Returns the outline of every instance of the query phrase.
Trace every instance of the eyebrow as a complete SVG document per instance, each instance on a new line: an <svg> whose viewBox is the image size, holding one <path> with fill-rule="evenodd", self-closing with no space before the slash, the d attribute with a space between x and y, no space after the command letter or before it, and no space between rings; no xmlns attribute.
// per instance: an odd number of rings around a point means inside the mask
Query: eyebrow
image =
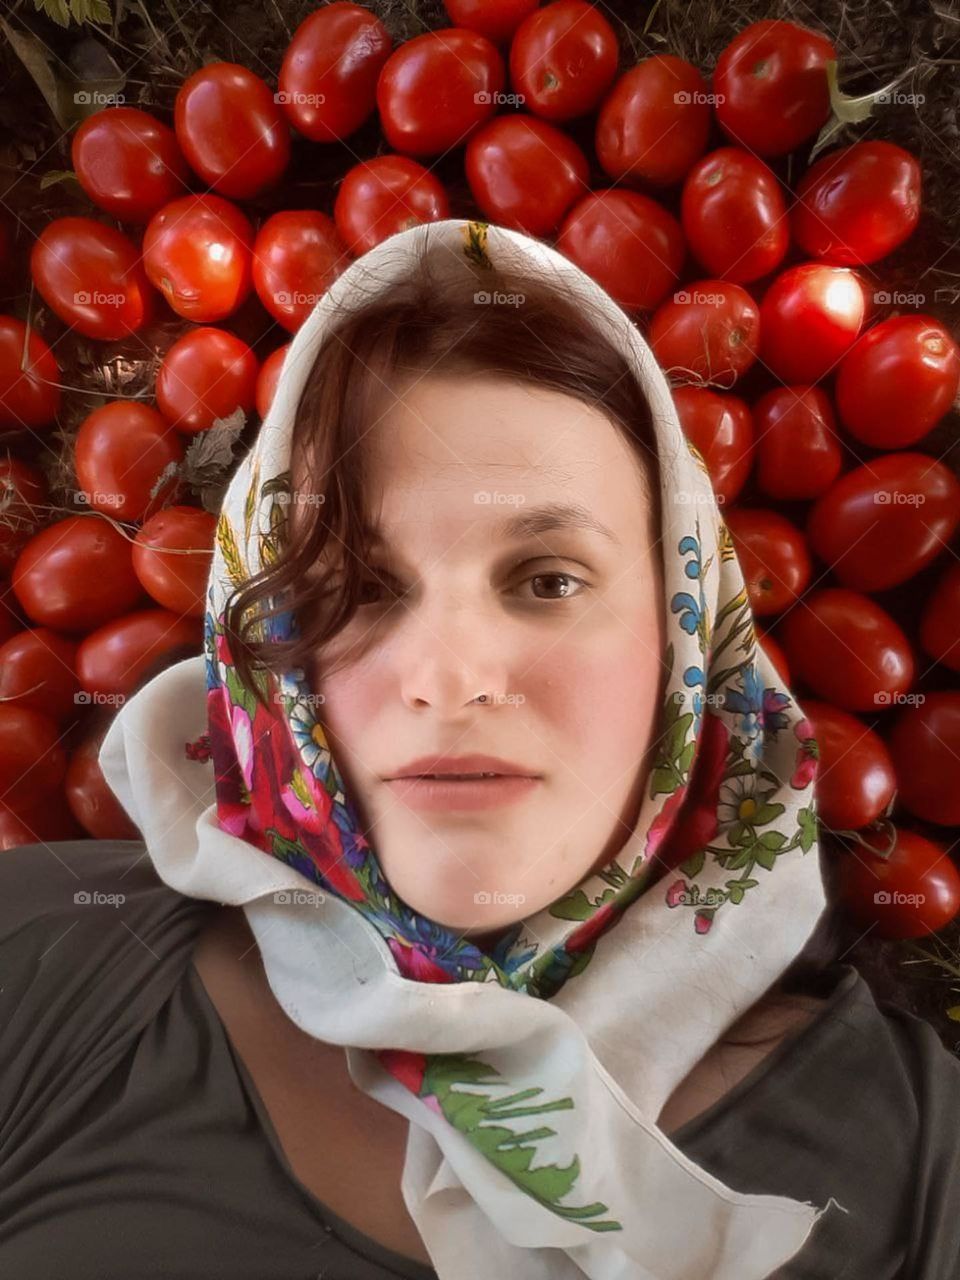
<svg viewBox="0 0 960 1280"><path fill-rule="evenodd" d="M494 525L494 536L501 539L518 538L557 530L580 529L598 534L620 547L620 540L613 531L594 517L590 511L581 505L553 502L504 518ZM376 528L370 528L364 531L367 538L372 544L381 544L386 540Z"/></svg>

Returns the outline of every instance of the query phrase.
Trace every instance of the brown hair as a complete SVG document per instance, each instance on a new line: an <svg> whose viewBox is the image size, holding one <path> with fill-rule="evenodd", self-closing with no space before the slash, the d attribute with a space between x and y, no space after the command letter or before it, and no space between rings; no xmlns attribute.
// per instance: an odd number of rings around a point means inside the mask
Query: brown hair
<svg viewBox="0 0 960 1280"><path fill-rule="evenodd" d="M312 657L350 622L362 598L362 583L375 572L365 562L364 458L361 442L393 389L411 374L488 373L564 393L603 411L636 450L651 532L659 536L661 517L656 438L648 403L623 353L587 323L583 302L574 302L548 280L517 279L492 265L469 264L467 279L456 282L435 269L431 255L422 253L413 272L336 325L315 357L295 413L291 445L291 488L295 495L306 488L300 477L309 478L313 501L289 503L279 558L232 592L225 606L224 631L241 680L267 705L255 671L309 670ZM286 609L293 610L301 634L290 641L264 640L258 624ZM489 297L520 297L518 305L476 301L475 294L482 290Z"/></svg>

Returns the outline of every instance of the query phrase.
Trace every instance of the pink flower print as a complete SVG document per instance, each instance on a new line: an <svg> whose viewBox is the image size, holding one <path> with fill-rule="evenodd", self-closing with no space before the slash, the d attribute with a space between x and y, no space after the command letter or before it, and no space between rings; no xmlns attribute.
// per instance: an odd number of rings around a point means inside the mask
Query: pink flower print
<svg viewBox="0 0 960 1280"><path fill-rule="evenodd" d="M695 930L697 934L703 935L709 932L712 926L715 909L702 910L695 913Z"/></svg>
<svg viewBox="0 0 960 1280"><path fill-rule="evenodd" d="M794 732L800 743L797 753L794 772L790 780L791 787L798 790L804 790L815 781L819 770L819 748L811 721L805 717L794 724Z"/></svg>
<svg viewBox="0 0 960 1280"><path fill-rule="evenodd" d="M231 733L234 743L238 760L245 785L250 792L253 788L253 777L254 759L252 727L249 715L243 707L237 704L229 703ZM224 686L224 696L230 698L225 687Z"/></svg>
<svg viewBox="0 0 960 1280"><path fill-rule="evenodd" d="M684 903L689 892L689 885L682 879L678 879L671 884L666 892L665 899L668 907L673 908Z"/></svg>

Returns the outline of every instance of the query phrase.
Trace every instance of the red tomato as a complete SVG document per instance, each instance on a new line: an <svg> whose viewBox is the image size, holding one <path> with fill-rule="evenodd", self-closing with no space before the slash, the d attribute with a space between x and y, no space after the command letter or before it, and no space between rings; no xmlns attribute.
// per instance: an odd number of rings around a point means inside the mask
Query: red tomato
<svg viewBox="0 0 960 1280"><path fill-rule="evenodd" d="M224 61L207 64L182 83L174 102L174 127L177 140L190 166L216 193L238 199L250 198L275 185L288 167L291 149L289 126L267 84L247 67Z"/></svg>
<svg viewBox="0 0 960 1280"><path fill-rule="evenodd" d="M336 0L308 15L295 32L280 66L278 100L290 124L310 140L328 143L349 137L368 119L375 109L377 79L391 51L393 42L385 26L375 14L358 4Z"/></svg>
<svg viewBox="0 0 960 1280"><path fill-rule="evenodd" d="M259 230L253 247L253 280L258 296L268 312L290 332L295 332L306 319L330 285L350 264L349 252L340 237L333 219L325 213L314 210L285 210L271 215Z"/></svg>
<svg viewBox="0 0 960 1280"><path fill-rule="evenodd" d="M939 931L955 918L960 907L960 876L947 851L942 846L915 833L898 827L894 851L885 859L860 845L840 857L838 883L839 896L846 910L861 923L873 925L879 937L893 939L920 937ZM877 848L882 847L882 840L870 838Z"/></svg>
<svg viewBox="0 0 960 1280"><path fill-rule="evenodd" d="M49 223L34 242L30 259L30 269L36 288L50 308L68 325L87 337L105 340L119 340L140 329L153 315L156 296L150 286L134 244L119 230L88 218L70 216L57 219Z"/></svg>
<svg viewBox="0 0 960 1280"><path fill-rule="evenodd" d="M747 589L752 612L758 617L782 612L808 587L812 577L812 565L803 534L789 520L773 511L758 509L732 508L724 512L724 521L730 532Z"/></svg>
<svg viewBox="0 0 960 1280"><path fill-rule="evenodd" d="M0 461L0 563L0 570L7 571L11 569L23 548L48 518L48 490L43 476L38 468L8 455Z"/></svg>
<svg viewBox="0 0 960 1280"><path fill-rule="evenodd" d="M164 357L156 379L156 400L161 413L179 431L191 435L210 428L218 419L227 417L240 407L247 414L254 408L258 363L253 351L236 336L219 328L203 327L187 332L173 344Z"/></svg>
<svg viewBox="0 0 960 1280"><path fill-rule="evenodd" d="M674 378L728 388L756 362L759 340L759 308L747 291L740 286L724 280L706 279L689 284L659 306L650 321L649 340L659 365Z"/></svg>
<svg viewBox="0 0 960 1280"><path fill-rule="evenodd" d="M880 449L900 448L916 443L949 411L960 388L960 351L945 327L926 315L898 315L877 324L862 335L843 360L838 371L836 389L838 409L844 425L856 439Z"/></svg>
<svg viewBox="0 0 960 1280"><path fill-rule="evenodd" d="M75 470L78 483L92 509L101 511L121 521L136 522L142 520L150 509L162 505L174 496L178 470L186 452L183 441L156 409L133 400L116 400L94 410L83 420L75 440ZM170 476L158 489L159 478L165 474Z"/></svg>
<svg viewBox="0 0 960 1280"><path fill-rule="evenodd" d="M134 107L118 106L96 112L83 120L74 134L71 147L72 165L81 186L90 200L121 221L144 223L163 205L179 196L185 189L191 175L172 130L147 112Z"/></svg>
<svg viewBox="0 0 960 1280"><path fill-rule="evenodd" d="M8 582L4 581L0 583L0 644L4 643L14 635L24 629L22 622L17 615L13 607L13 599Z"/></svg>
<svg viewBox="0 0 960 1280"><path fill-rule="evenodd" d="M68 807L62 790L38 797L31 805L12 807L0 802L0 851L36 844L82 838L84 833Z"/></svg>
<svg viewBox="0 0 960 1280"><path fill-rule="evenodd" d="M921 212L921 169L917 160L903 148L886 141L872 139L826 153L811 166L797 187L797 201L791 212L792 237L811 256L841 265L868 264L885 256L911 236Z"/></svg>
<svg viewBox="0 0 960 1280"><path fill-rule="evenodd" d="M960 483L947 466L920 452L899 452L881 456L842 475L828 491L818 499L809 513L807 532L813 551L830 566L843 586L869 592L881 591L906 581L932 561L949 542L960 524Z"/></svg>
<svg viewBox="0 0 960 1280"><path fill-rule="evenodd" d="M892 760L881 737L853 715L827 703L804 698L803 712L811 720L818 747L819 768L815 787L819 816L825 825L834 830L853 830L866 826L885 813L896 789L897 781Z"/></svg>
<svg viewBox="0 0 960 1280"><path fill-rule="evenodd" d="M555 0L527 16L517 30L510 47L509 66L511 81L527 110L553 122L566 121L590 112L598 106L615 79L619 57L619 47L615 31L599 9L585 0Z"/></svg>
<svg viewBox="0 0 960 1280"><path fill-rule="evenodd" d="M748 404L737 396L718 393L707 388L678 386L672 392L682 429L704 458L718 503L732 503L739 494L749 476L754 452L754 422Z"/></svg>
<svg viewBox="0 0 960 1280"><path fill-rule="evenodd" d="M756 280L777 268L785 256L789 241L789 227L785 202L777 177L763 162L746 151L733 147L724 147L710 153L693 166L686 178L681 197L681 221L691 251L712 276L740 283Z"/></svg>
<svg viewBox="0 0 960 1280"><path fill-rule="evenodd" d="M443 0L448 17L453 25L478 32L497 44L504 43L512 37L522 21L539 6L539 0Z"/></svg>
<svg viewBox="0 0 960 1280"><path fill-rule="evenodd" d="M827 587L813 591L798 602L778 625L778 634L795 677L804 681L817 697L848 710L877 712L895 696L909 691L915 674L914 658L907 637L889 614L866 595L848 589Z"/></svg>
<svg viewBox="0 0 960 1280"><path fill-rule="evenodd" d="M747 25L720 53L713 76L717 119L727 136L747 149L762 156L779 156L790 152L818 132L831 113L826 63L837 60L837 50L827 36L789 21L764 19Z"/></svg>
<svg viewBox="0 0 960 1280"><path fill-rule="evenodd" d="M79 708L77 697L80 688L76 672L76 642L47 628L40 627L19 632L0 647L0 699L6 704L31 707L59 723L77 715Z"/></svg>
<svg viewBox="0 0 960 1280"><path fill-rule="evenodd" d="M127 612L142 599L142 588L133 570L130 541L108 521L99 516L78 515L64 518L40 531L25 546L14 567L11 581L14 593L26 616L36 624L69 633L86 633Z"/></svg>
<svg viewBox="0 0 960 1280"><path fill-rule="evenodd" d="M924 650L940 663L955 671L960 671L960 561L953 561L948 564L924 608L920 624L919 639Z"/></svg>
<svg viewBox="0 0 960 1280"><path fill-rule="evenodd" d="M753 412L757 433L757 483L762 492L772 498L786 500L803 500L815 498L826 492L839 476L843 465L843 454L836 432L835 416L828 395L818 387L796 385L774 388L755 403Z"/></svg>
<svg viewBox="0 0 960 1280"><path fill-rule="evenodd" d="M564 132L539 118L517 114L496 116L470 138L465 153L466 176L475 200L485 216L502 225L542 238L551 235L574 202L586 192L590 167L580 147Z"/></svg>
<svg viewBox="0 0 960 1280"><path fill-rule="evenodd" d="M684 261L685 241L678 220L652 198L624 189L610 188L589 193L574 205L562 223L556 239L556 247L601 285L620 306L631 312L654 309L676 284Z"/></svg>
<svg viewBox="0 0 960 1280"><path fill-rule="evenodd" d="M143 241L144 266L150 280L163 294L171 308L179 315L197 322L221 319L231 314L245 301L252 287L252 255L254 235L250 221L236 205L216 195L192 195L168 204L154 215L146 229Z"/></svg>
<svg viewBox="0 0 960 1280"><path fill-rule="evenodd" d="M853 271L815 263L804 263L790 268L777 277L766 292L761 303L760 334L760 358L774 376L786 383L812 384L827 376L856 341L867 313L867 304L862 282Z"/></svg>
<svg viewBox="0 0 960 1280"><path fill-rule="evenodd" d="M202 648L202 622L197 618L181 617L165 609L149 608L129 613L101 627L84 638L77 650L77 670L83 688L94 695L123 699L130 696L139 688L142 678L164 653L183 647Z"/></svg>
<svg viewBox="0 0 960 1280"><path fill-rule="evenodd" d="M149 519L137 533L132 552L134 569L144 588L156 602L179 616L203 617L207 584L211 568L217 521L215 514L190 506L172 506L164 509Z"/></svg>
<svg viewBox="0 0 960 1280"><path fill-rule="evenodd" d="M359 256L393 234L417 225L450 217L449 199L441 182L420 163L408 157L396 155L381 155L353 166L342 179L334 204L333 215L340 238L352 254Z"/></svg>
<svg viewBox="0 0 960 1280"><path fill-rule="evenodd" d="M792 682L790 668L785 654L779 643L770 635L759 628L755 626L755 632L758 642L776 669L786 687L790 689Z"/></svg>
<svg viewBox="0 0 960 1280"><path fill-rule="evenodd" d="M64 791L71 811L85 832L94 839L135 840L141 838L141 833L122 807L119 801L107 784L99 764L99 755L103 734L90 736L77 747L71 755L65 776Z"/></svg>
<svg viewBox="0 0 960 1280"><path fill-rule="evenodd" d="M711 116L706 82L696 66L671 54L656 54L631 67L618 79L601 105L596 125L595 148L600 165L612 179L632 185L647 183L670 186L682 180L707 146Z"/></svg>
<svg viewBox="0 0 960 1280"><path fill-rule="evenodd" d="M15 809L35 803L57 791L64 777L67 763L66 751L60 743L61 731L51 718L31 708L0 703L0 791L5 805Z"/></svg>
<svg viewBox="0 0 960 1280"><path fill-rule="evenodd" d="M9 430L44 427L57 416L61 403L60 370L52 351L36 330L31 328L28 339L25 323L14 316L0 316L0 429Z"/></svg>
<svg viewBox="0 0 960 1280"><path fill-rule="evenodd" d="M386 61L378 78L376 94L382 130L391 149L410 155L437 155L465 143L470 134L494 114L505 84L506 72L503 58L493 43L477 33L457 28L446 28L423 33L402 44Z"/></svg>
<svg viewBox="0 0 960 1280"><path fill-rule="evenodd" d="M949 826L960 825L960 691L946 690L917 696L917 703L902 710L888 734L888 744L897 774L899 801L914 815L928 822Z"/></svg>
<svg viewBox="0 0 960 1280"><path fill-rule="evenodd" d="M277 386L281 375L284 358L291 344L288 342L273 351L264 361L258 374L255 392L255 400L258 416L262 419L266 418L275 395Z"/></svg>

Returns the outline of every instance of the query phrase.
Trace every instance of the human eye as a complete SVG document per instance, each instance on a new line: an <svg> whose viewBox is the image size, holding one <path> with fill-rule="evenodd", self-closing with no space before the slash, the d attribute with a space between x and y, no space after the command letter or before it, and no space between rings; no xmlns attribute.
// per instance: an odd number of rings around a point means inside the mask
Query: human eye
<svg viewBox="0 0 960 1280"><path fill-rule="evenodd" d="M534 599L553 601L560 601L571 599L580 594L589 586L584 579L565 571L557 570L541 570L540 572L524 579L521 585L539 582L549 584L548 590L553 588L557 584L561 584L561 594L555 595L539 596L535 595ZM571 589L570 584L576 584L578 589Z"/></svg>

